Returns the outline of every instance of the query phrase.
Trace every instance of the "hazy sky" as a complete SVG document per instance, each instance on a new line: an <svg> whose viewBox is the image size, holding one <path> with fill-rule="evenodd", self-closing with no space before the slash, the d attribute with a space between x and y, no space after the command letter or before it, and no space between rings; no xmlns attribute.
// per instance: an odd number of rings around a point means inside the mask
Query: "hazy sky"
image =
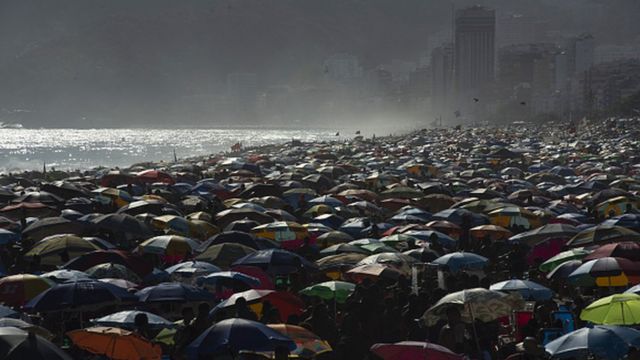
<svg viewBox="0 0 640 360"><path fill-rule="evenodd" d="M357 55L366 70L395 59L417 61L426 48L428 35L450 27L451 2L443 0L82 0L0 0L0 120L20 122L33 126L119 126L132 125L166 126L177 123L211 125L233 123L232 119L219 117L209 101L226 96L228 73L249 72L256 74L259 87L285 85L297 88L315 88L322 78L322 61L332 54L344 52ZM545 21L549 29L567 33L592 32L600 43L638 43L640 0L475 0L455 2L457 7L478 3L494 7L500 12L521 12Z"/></svg>

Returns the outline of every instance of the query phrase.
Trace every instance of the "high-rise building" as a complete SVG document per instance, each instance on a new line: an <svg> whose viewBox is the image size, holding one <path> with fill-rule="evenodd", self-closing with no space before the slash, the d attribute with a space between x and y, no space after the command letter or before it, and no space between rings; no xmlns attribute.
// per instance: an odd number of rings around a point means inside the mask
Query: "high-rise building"
<svg viewBox="0 0 640 360"><path fill-rule="evenodd" d="M445 43L433 50L431 54L431 92L432 106L439 115L453 113L452 104L454 80L453 77L454 72L453 45L450 43Z"/></svg>
<svg viewBox="0 0 640 360"><path fill-rule="evenodd" d="M463 97L476 96L494 80L495 54L495 10L477 6L458 10L455 14L455 50L454 54L455 64L455 80L456 92L459 98Z"/></svg>

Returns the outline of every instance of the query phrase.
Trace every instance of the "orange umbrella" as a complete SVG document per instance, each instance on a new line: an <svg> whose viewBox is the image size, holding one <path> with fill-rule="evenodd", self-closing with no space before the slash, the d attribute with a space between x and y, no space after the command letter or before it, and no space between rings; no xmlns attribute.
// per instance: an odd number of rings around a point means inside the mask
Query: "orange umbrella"
<svg viewBox="0 0 640 360"><path fill-rule="evenodd" d="M328 342L322 339L317 335L310 331L302 327L288 324L268 324L269 327L290 338L296 343L296 349L292 353L303 358L312 358L320 354L333 351Z"/></svg>
<svg viewBox="0 0 640 360"><path fill-rule="evenodd" d="M115 360L160 360L162 356L162 351L160 347L151 343L136 333L118 328L112 327L102 327L98 326L88 328L70 331L67 334L75 345L82 349L95 354L102 355Z"/></svg>

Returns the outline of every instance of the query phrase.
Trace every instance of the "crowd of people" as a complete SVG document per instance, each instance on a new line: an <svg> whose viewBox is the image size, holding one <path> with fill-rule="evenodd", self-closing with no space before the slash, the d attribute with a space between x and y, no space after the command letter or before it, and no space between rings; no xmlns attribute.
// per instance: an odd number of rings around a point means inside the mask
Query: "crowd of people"
<svg viewBox="0 0 640 360"><path fill-rule="evenodd" d="M95 168L88 171L8 174L0 176L0 248L0 340L0 354L8 358L217 359L309 358L317 359L456 359L639 358L640 332L633 328L640 309L640 259L640 219L638 212L640 182L639 121L630 119L528 126L427 129L405 135L330 142L277 144L167 163L143 163L124 169ZM620 309L595 313L596 302L620 302Z"/></svg>

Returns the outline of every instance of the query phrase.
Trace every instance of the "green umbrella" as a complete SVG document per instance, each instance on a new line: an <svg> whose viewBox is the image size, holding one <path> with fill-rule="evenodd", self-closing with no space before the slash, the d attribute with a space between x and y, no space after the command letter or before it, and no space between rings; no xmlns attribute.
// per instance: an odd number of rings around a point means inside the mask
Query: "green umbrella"
<svg viewBox="0 0 640 360"><path fill-rule="evenodd" d="M309 296L319 297L325 300L334 300L339 303L344 303L349 295L355 290L356 285L348 282L338 281L329 281L310 286L300 291L301 294Z"/></svg>
<svg viewBox="0 0 640 360"><path fill-rule="evenodd" d="M595 324L610 325L631 325L640 324L640 295L629 293L623 293L602 298L592 303L583 310L580 315L580 320L588 321Z"/></svg>
<svg viewBox="0 0 640 360"><path fill-rule="evenodd" d="M539 270L543 272L549 272L554 269L559 265L568 261L573 260L580 260L592 252L582 248L569 249L571 250L564 251L550 258L544 262L539 266Z"/></svg>

